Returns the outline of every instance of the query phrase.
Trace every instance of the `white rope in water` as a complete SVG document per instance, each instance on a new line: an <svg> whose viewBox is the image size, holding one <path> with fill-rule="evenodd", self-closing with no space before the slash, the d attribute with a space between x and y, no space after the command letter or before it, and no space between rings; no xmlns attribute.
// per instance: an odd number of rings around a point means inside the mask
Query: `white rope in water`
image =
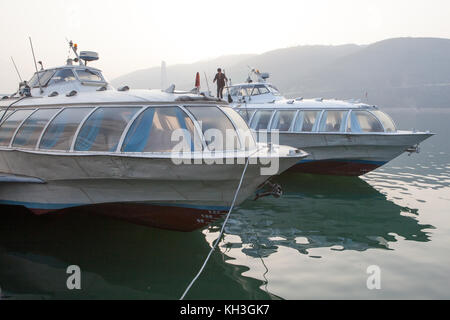
<svg viewBox="0 0 450 320"><path fill-rule="evenodd" d="M225 220L222 226L219 236L215 242L208 255L201 268L197 274L186 289L182 296L181 296L180 300L183 300L193 285L199 277L203 271L212 254L216 248L222 237L227 223L231 213L235 205L236 200L243 182L244 177L249 163L250 157L254 154L260 150L258 148L258 150L248 157L241 177L238 187L236 190L233 201L230 208Z"/></svg>

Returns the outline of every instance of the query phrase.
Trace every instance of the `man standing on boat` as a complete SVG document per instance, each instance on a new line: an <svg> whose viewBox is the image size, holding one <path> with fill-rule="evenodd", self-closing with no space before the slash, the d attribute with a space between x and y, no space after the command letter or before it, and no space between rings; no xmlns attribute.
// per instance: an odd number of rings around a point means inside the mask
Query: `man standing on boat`
<svg viewBox="0 0 450 320"><path fill-rule="evenodd" d="M223 99L223 90L225 86L225 84L228 80L225 74L223 73L221 68L218 68L217 71L218 73L216 74L214 79L213 82L216 82L217 80L217 98Z"/></svg>

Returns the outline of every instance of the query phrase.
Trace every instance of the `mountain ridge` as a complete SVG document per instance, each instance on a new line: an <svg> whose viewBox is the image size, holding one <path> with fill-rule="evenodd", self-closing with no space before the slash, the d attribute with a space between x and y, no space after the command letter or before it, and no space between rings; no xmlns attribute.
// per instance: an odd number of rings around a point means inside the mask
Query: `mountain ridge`
<svg viewBox="0 0 450 320"><path fill-rule="evenodd" d="M167 67L168 83L175 83L179 89L193 89L195 72L200 72L202 79L202 88L206 90L204 72L207 72L210 89L215 92L211 81L217 67L222 67L234 83L244 82L248 75L250 66L271 74L270 82L277 86L283 94L289 97L295 96L346 99L362 99L370 103L389 107L440 108L450 106L450 39L440 38L423 38L403 37L384 40L367 45L344 44L336 46L318 45L298 46L273 50L260 54L222 56L214 59L201 61L191 64L180 64ZM160 88L160 67L154 67L136 71L113 80L112 84L117 86L126 84L136 88Z"/></svg>

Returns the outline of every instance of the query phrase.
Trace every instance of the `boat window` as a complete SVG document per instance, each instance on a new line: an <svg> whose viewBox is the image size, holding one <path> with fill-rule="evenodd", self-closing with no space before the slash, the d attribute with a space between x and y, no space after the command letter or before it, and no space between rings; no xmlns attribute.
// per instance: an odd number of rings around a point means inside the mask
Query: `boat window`
<svg viewBox="0 0 450 320"><path fill-rule="evenodd" d="M28 117L32 114L34 110L18 110L11 115L1 124L0 129L0 146L9 146L11 140L17 128L22 122L22 121Z"/></svg>
<svg viewBox="0 0 450 320"><path fill-rule="evenodd" d="M201 139L196 132L193 122L183 110L178 107L153 107L144 111L134 122L130 128L125 139L122 147L122 151L127 152L171 152L181 141L183 150L196 151L202 151Z"/></svg>
<svg viewBox="0 0 450 320"><path fill-rule="evenodd" d="M52 78L52 83L67 82L76 80L75 76L72 70L68 68L64 69L62 69L57 71Z"/></svg>
<svg viewBox="0 0 450 320"><path fill-rule="evenodd" d="M254 96L259 95L260 93L259 89L257 88L259 87L253 87L255 88L251 89L251 95Z"/></svg>
<svg viewBox="0 0 450 320"><path fill-rule="evenodd" d="M39 148L46 150L53 150L68 151L71 147L73 139L79 126L82 121L94 108L69 108L64 110L54 118L47 128L41 140Z"/></svg>
<svg viewBox="0 0 450 320"><path fill-rule="evenodd" d="M272 114L273 110L261 110L256 112L252 119L250 127L254 130L258 131L259 130L266 130L268 129L268 125L270 121Z"/></svg>
<svg viewBox="0 0 450 320"><path fill-rule="evenodd" d="M75 147L75 151L105 151L114 152L118 145L121 136L128 123L134 115L140 108L114 107L107 108L103 107L95 111L88 119L81 129L76 140Z"/></svg>
<svg viewBox="0 0 450 320"><path fill-rule="evenodd" d="M206 143L210 151L218 151L242 149L236 132L236 129L226 115L217 107L186 107L193 115L199 123L202 129Z"/></svg>
<svg viewBox="0 0 450 320"><path fill-rule="evenodd" d="M321 111L300 111L294 124L294 126L293 131L298 132L312 132L316 131L318 124L317 120Z"/></svg>
<svg viewBox="0 0 450 320"><path fill-rule="evenodd" d="M241 116L247 123L247 124L249 123L251 118L255 111L255 110L243 108L244 109L239 109L238 112Z"/></svg>
<svg viewBox="0 0 450 320"><path fill-rule="evenodd" d="M241 143L245 146L245 150L248 150L256 148L256 145L255 140L253 134L249 128L247 123L244 120L236 111L231 108L227 107L223 107L222 109L227 115L234 123L239 133L241 139Z"/></svg>
<svg viewBox="0 0 450 320"><path fill-rule="evenodd" d="M9 111L3 110L1 110L0 113L0 123L4 122L14 111L12 110L7 110Z"/></svg>
<svg viewBox="0 0 450 320"><path fill-rule="evenodd" d="M292 122L295 116L296 112L295 110L290 110L288 111L277 111L274 116L271 126L271 130L288 131L291 127Z"/></svg>
<svg viewBox="0 0 450 320"><path fill-rule="evenodd" d="M375 111L371 111L381 122L384 128L385 132L395 132L397 131L396 126L392 119L386 114L383 112L379 110L373 110Z"/></svg>
<svg viewBox="0 0 450 320"><path fill-rule="evenodd" d="M322 117L319 130L321 132L343 132L346 116L348 112L349 111L333 111L327 110L329 111L325 111Z"/></svg>
<svg viewBox="0 0 450 320"><path fill-rule="evenodd" d="M77 75L81 82L82 81L102 82L105 82L99 72L88 69L79 69L77 70L76 71Z"/></svg>
<svg viewBox="0 0 450 320"><path fill-rule="evenodd" d="M385 132L380 122L376 117L367 111L351 111L350 119L347 125L347 132Z"/></svg>
<svg viewBox="0 0 450 320"><path fill-rule="evenodd" d="M258 86L260 94L264 94L269 93L269 89L268 89L264 86Z"/></svg>
<svg viewBox="0 0 450 320"><path fill-rule="evenodd" d="M44 71L39 71L39 72L34 74L34 75L28 83L31 88L37 88L39 87L39 83L42 87L48 86L47 85L49 81L52 77L55 72L55 70L46 70ZM39 78L38 76L39 74Z"/></svg>
<svg viewBox="0 0 450 320"><path fill-rule="evenodd" d="M23 124L18 131L15 137L12 145L14 147L35 148L41 134L43 130L48 122L60 109L40 109L31 115Z"/></svg>
<svg viewBox="0 0 450 320"><path fill-rule="evenodd" d="M279 91L276 87L272 85L268 85L268 89L271 90L269 91L275 95L281 95Z"/></svg>

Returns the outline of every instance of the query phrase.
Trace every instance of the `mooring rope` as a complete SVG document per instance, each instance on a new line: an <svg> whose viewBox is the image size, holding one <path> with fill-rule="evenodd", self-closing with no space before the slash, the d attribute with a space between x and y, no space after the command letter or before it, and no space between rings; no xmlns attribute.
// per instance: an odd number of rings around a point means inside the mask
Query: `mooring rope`
<svg viewBox="0 0 450 320"><path fill-rule="evenodd" d="M236 200L243 182L244 177L247 170L250 159L250 157L256 153L261 149L258 149L248 157L238 186L235 193L231 206L224 222L221 229L219 236L212 247L202 266L197 274L194 278L190 283L181 297L180 300L183 300L193 285L199 277L203 271L209 260L212 254L216 248L222 237L225 229L225 227L228 221L232 211L235 205Z"/></svg>

